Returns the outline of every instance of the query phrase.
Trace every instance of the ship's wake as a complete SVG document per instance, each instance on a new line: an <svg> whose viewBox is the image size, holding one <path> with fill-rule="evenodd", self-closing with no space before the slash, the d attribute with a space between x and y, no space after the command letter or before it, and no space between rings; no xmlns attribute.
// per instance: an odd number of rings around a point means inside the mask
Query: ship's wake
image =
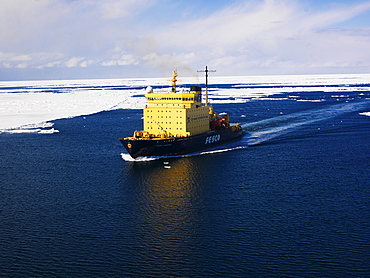
<svg viewBox="0 0 370 278"><path fill-rule="evenodd" d="M241 140L223 145L224 148L215 149L183 155L175 156L145 157L141 157L134 159L130 157L130 155L122 153L121 156L123 160L135 162L146 162L161 159L176 158L191 157L226 152L251 147L294 131L306 125L336 117L340 115L357 111L364 109L369 103L369 101L364 101L360 102L346 103L332 105L317 109L308 110L296 113L289 114L241 125L246 133Z"/></svg>
<svg viewBox="0 0 370 278"><path fill-rule="evenodd" d="M299 112L267 119L242 125L244 131L248 132L247 145L250 146L257 145L280 136L294 131L306 125L336 117L340 115L357 111L365 108L370 103L367 101L361 101L363 102L345 103L332 105L322 108Z"/></svg>

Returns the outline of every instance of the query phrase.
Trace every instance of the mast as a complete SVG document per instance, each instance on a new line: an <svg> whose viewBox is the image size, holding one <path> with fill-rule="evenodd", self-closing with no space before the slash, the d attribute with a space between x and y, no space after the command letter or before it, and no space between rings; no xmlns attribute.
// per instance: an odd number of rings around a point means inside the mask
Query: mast
<svg viewBox="0 0 370 278"><path fill-rule="evenodd" d="M169 81L172 81L172 92L176 93L176 85L177 79L176 77L178 76L177 71L176 69L173 73L173 78Z"/></svg>
<svg viewBox="0 0 370 278"><path fill-rule="evenodd" d="M205 82L206 88L206 106L209 106L208 95L208 72L216 72L216 70L208 70L208 67L206 66L205 70L201 71L197 71L200 72L205 72L206 78L206 84Z"/></svg>

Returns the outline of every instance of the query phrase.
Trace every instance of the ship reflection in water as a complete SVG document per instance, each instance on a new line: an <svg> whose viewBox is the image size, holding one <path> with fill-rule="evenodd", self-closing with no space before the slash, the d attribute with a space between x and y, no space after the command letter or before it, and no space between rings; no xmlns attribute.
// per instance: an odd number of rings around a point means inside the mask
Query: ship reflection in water
<svg viewBox="0 0 370 278"><path fill-rule="evenodd" d="M135 259L135 263L140 265L145 269L164 274L164 273L171 274L171 269L174 271L180 267L185 271L192 267L190 262L194 262L195 249L199 246L197 232L203 216L199 215L202 210L200 202L202 189L200 172L194 167L193 160L185 158L186 159L164 160L159 160L154 163L132 163L131 168L132 174L137 178L135 188L135 193L137 200L133 204L137 206L135 209L138 213L137 217L142 218L136 223L140 239L140 243L138 247L139 252L135 254L140 257ZM193 249L193 253L188 251Z"/></svg>

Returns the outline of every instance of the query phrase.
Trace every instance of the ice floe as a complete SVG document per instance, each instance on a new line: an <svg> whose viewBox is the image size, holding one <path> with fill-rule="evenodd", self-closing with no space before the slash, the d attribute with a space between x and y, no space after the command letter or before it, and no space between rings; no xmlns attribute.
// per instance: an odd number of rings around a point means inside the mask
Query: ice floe
<svg viewBox="0 0 370 278"><path fill-rule="evenodd" d="M30 133L49 134L57 133L60 131L53 128L54 124L55 123L47 122L40 122L42 123L34 124L29 124L14 128L10 128L2 130L0 130L0 133L4 132L9 133Z"/></svg>
<svg viewBox="0 0 370 278"><path fill-rule="evenodd" d="M147 79L84 80L32 81L22 81L0 82L0 132L35 132L47 134L59 132L55 129L39 128L30 128L26 125L49 122L58 119L92 114L102 111L117 109L142 109L145 105L144 95L146 86L151 86L156 90L169 85L168 78L149 78ZM343 92L357 91L362 94L369 91L370 74L355 74L343 75L316 75L264 76L210 77L210 100L214 103L240 103L252 100L278 100L282 98L271 98L272 95L287 93L295 94L289 98L298 101L303 101L299 97L299 93L320 91L336 93L335 97L341 97L347 95ZM181 91L190 84L203 84L203 77L182 77L178 87ZM304 100L315 102L324 100Z"/></svg>

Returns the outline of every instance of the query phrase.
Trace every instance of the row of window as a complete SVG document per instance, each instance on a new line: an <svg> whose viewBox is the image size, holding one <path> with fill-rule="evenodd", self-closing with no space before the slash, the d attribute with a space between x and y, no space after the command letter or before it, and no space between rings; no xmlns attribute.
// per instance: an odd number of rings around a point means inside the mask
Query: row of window
<svg viewBox="0 0 370 278"><path fill-rule="evenodd" d="M170 124L171 126L172 122L158 122L158 124ZM153 124L153 122L149 121L145 122L148 124ZM182 124L184 123L182 122L176 122L177 125ZM156 123L155 121L154 124Z"/></svg>
<svg viewBox="0 0 370 278"><path fill-rule="evenodd" d="M148 127L148 129L156 129L158 128ZM181 126L180 128L176 128L176 130L182 130ZM172 128L168 128L168 130L172 130Z"/></svg>
<svg viewBox="0 0 370 278"><path fill-rule="evenodd" d="M194 97L182 98L167 98L153 97L149 97L148 100L151 101L158 101L167 100L165 101L169 100L172 101L176 100L179 101L177 100L184 101L194 101Z"/></svg>
<svg viewBox="0 0 370 278"><path fill-rule="evenodd" d="M157 116L159 117L155 117L158 118L171 118L171 116ZM176 118L178 118L182 119L182 116L176 116ZM152 116L146 116L152 118L154 117Z"/></svg>
<svg viewBox="0 0 370 278"><path fill-rule="evenodd" d="M175 111L175 112L179 113L180 111L180 113L184 111L182 110L176 110L170 109L172 110L154 110L154 112L159 113L163 113L163 112L167 113L171 113ZM153 112L153 110L146 110L147 113L149 113Z"/></svg>
<svg viewBox="0 0 370 278"><path fill-rule="evenodd" d="M180 103L173 104L165 103L167 104L161 103L151 103L150 105L151 107L155 106L157 107L161 106L164 107L162 106L168 107L172 106L173 107L181 107L185 108L186 107L185 105Z"/></svg>

